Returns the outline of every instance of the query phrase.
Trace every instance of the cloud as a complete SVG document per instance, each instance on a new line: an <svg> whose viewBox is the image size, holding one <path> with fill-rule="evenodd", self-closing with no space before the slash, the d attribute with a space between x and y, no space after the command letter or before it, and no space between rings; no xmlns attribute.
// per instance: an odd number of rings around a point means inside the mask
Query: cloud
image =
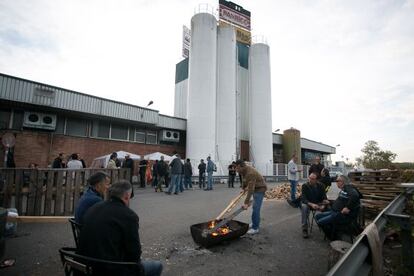
<svg viewBox="0 0 414 276"><path fill-rule="evenodd" d="M340 144L341 155L352 158L360 155L360 150L367 140L374 139L386 148L397 152L403 161L414 160L414 143L410 137L414 137L413 111L414 101L414 18L414 1L395 1L381 0L359 1L326 0L312 1L303 0L259 1L235 1L252 12L252 33L265 35L271 47L273 129L295 127L301 130L303 137L333 145ZM175 1L98 0L48 1L2 0L0 4L0 72L22 77L94 95L144 106L150 101L154 101L154 108L165 114L173 114L175 64L181 60L181 33L183 24L189 25L194 9L200 2L195 0ZM217 7L217 1L209 0L209 4Z"/></svg>

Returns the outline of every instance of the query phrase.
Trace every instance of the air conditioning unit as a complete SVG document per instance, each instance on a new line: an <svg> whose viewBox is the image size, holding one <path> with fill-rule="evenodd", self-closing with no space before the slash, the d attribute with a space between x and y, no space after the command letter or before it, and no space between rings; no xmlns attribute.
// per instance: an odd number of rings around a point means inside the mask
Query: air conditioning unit
<svg viewBox="0 0 414 276"><path fill-rule="evenodd" d="M160 140L162 141L175 142L179 142L180 138L180 133L177 131L167 130L163 130L161 131Z"/></svg>
<svg viewBox="0 0 414 276"><path fill-rule="evenodd" d="M34 128L51 130L55 130L56 126L57 117L53 114L48 114L36 112L25 112L24 114L23 127L30 128Z"/></svg>

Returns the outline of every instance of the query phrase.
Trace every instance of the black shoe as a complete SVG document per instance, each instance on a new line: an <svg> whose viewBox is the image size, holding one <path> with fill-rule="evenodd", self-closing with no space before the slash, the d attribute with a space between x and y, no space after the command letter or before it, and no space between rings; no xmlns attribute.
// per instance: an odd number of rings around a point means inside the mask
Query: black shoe
<svg viewBox="0 0 414 276"><path fill-rule="evenodd" d="M171 195L171 192L165 192L165 194Z"/></svg>
<svg viewBox="0 0 414 276"><path fill-rule="evenodd" d="M309 236L307 227L303 227L302 230L304 240L305 238L306 240Z"/></svg>
<svg viewBox="0 0 414 276"><path fill-rule="evenodd" d="M174 192L175 195L178 195L178 192Z"/></svg>
<svg viewBox="0 0 414 276"><path fill-rule="evenodd" d="M298 207L293 203L291 199L287 199L287 202L291 207L296 208Z"/></svg>

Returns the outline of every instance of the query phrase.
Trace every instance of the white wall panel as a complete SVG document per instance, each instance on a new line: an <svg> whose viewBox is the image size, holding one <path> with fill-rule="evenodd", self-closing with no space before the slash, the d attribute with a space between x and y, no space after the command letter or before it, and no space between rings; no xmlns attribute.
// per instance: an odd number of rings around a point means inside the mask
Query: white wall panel
<svg viewBox="0 0 414 276"><path fill-rule="evenodd" d="M191 43L189 63L189 77L188 92L189 90L187 109L187 123L186 156L191 159L195 160L204 159L209 155L215 160L216 114L216 63L217 41L217 20L212 14L204 13L200 13L193 16L191 22Z"/></svg>
<svg viewBox="0 0 414 276"><path fill-rule="evenodd" d="M269 46L262 43L252 44L250 48L249 69L250 77L249 86L250 98L249 96L250 112L250 155L255 167L264 175L270 175L273 161L272 130L271 90L270 67L270 61Z"/></svg>
<svg viewBox="0 0 414 276"><path fill-rule="evenodd" d="M216 159L220 168L219 173L226 174L227 172L227 166L236 159L236 75L236 39L234 27L228 26L218 27L217 36L217 154Z"/></svg>

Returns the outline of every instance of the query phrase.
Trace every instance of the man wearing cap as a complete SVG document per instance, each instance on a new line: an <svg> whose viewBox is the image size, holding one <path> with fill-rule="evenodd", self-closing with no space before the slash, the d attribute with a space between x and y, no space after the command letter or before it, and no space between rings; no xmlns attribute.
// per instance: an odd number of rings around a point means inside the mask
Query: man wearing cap
<svg viewBox="0 0 414 276"><path fill-rule="evenodd" d="M267 187L263 177L256 169L252 167L247 165L243 160L236 160L236 170L242 177L243 181L242 185L242 189L247 193L246 198L242 207L246 210L250 205L250 200L253 195L252 217L252 221L251 228L247 233L253 235L259 233L260 216L260 212L265 192L267 189Z"/></svg>

